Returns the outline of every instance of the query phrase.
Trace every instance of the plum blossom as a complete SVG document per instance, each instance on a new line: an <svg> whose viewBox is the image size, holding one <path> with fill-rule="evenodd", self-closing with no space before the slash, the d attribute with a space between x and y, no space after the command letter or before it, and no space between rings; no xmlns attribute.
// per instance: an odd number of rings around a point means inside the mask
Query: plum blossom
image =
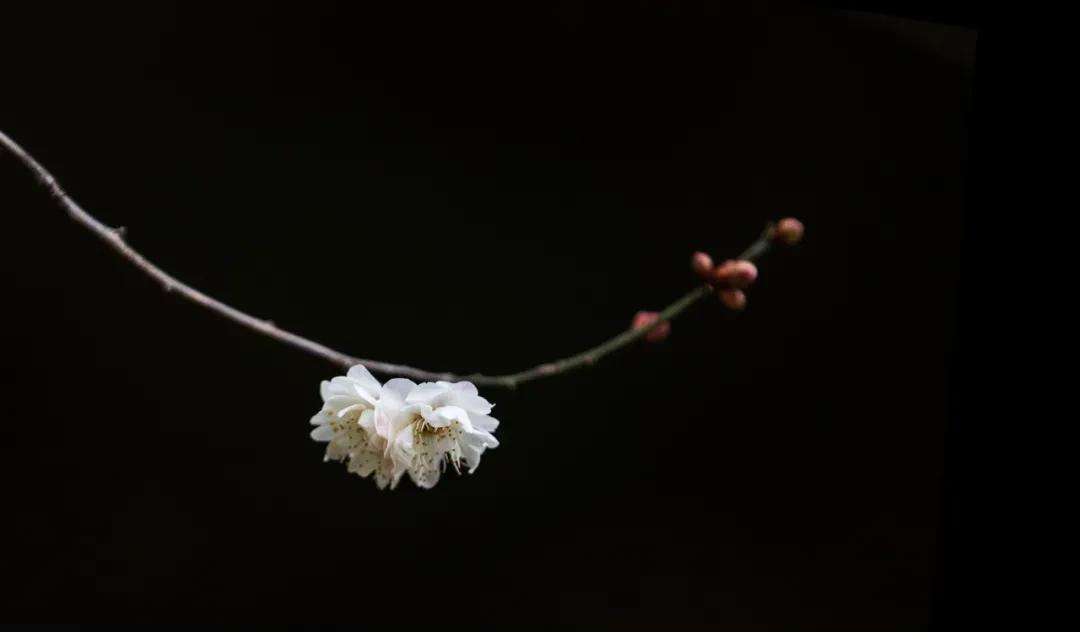
<svg viewBox="0 0 1080 632"><path fill-rule="evenodd" d="M373 474L378 488L395 487L406 473L419 488L431 488L438 482L448 463L459 471L463 463L471 474L478 467L482 453L500 444L493 434L499 422L490 415L492 404L482 397L472 383L439 381L418 384L408 379L394 378L381 385L362 365L351 367L347 374L322 383L323 408L310 421L317 426L310 434L314 440L327 442L325 460L347 461L349 471L365 477Z"/></svg>
<svg viewBox="0 0 1080 632"><path fill-rule="evenodd" d="M382 387L365 367L358 365L349 369L347 375L334 377L331 381L322 381L320 391L324 403L321 410L311 418L311 423L317 427L311 432L311 437L317 441L328 443L324 460L347 461L348 470L365 478L374 473L378 488L396 487L401 474L395 478L393 465L386 457L386 439L375 432L375 409Z"/></svg>
<svg viewBox="0 0 1080 632"><path fill-rule="evenodd" d="M451 383L444 381L416 384L409 380L399 378L388 381L384 388L375 412L376 431L389 441L388 452L396 468L395 473L405 471L419 488L432 488L438 481L448 462L459 472L463 462L471 474L478 467L482 453L488 448L495 448L500 444L493 434L499 423L490 413L493 405L478 394L476 387L470 382Z"/></svg>

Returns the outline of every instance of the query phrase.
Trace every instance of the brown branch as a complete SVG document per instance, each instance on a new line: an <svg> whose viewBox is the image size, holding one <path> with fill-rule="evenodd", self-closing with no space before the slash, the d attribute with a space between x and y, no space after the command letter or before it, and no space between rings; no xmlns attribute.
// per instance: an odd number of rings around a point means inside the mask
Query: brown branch
<svg viewBox="0 0 1080 632"><path fill-rule="evenodd" d="M592 366L603 357L636 341L662 322L669 321L712 292L710 285L701 285L680 298L664 309L652 324L638 329L632 328L597 346L576 355L515 373L491 376L479 374L461 375L445 372L434 372L408 366L354 357L276 326L272 321L257 318L215 299L177 279L152 263L125 242L123 228L111 228L88 213L67 195L48 171L12 139L0 130L0 144L27 167L74 221L83 226L146 274L160 283L165 291L172 292L257 332L325 359L344 368L360 364L375 372L429 381L440 380L454 381L467 380L482 386L499 386L511 388L535 379L556 375L586 366ZM739 259L755 259L770 249L770 227L741 255Z"/></svg>

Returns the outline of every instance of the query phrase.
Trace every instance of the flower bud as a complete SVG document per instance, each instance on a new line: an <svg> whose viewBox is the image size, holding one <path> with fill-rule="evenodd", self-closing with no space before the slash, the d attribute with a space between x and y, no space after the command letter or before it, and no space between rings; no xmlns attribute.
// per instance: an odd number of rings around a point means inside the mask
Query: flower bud
<svg viewBox="0 0 1080 632"><path fill-rule="evenodd" d="M692 257L691 264L693 271L702 277L707 279L712 272L714 267L713 260L707 253L701 252L695 252Z"/></svg>
<svg viewBox="0 0 1080 632"><path fill-rule="evenodd" d="M756 267L752 262L743 260L728 261L713 270L712 277L712 282L717 285L741 289L747 287L757 279L758 271Z"/></svg>
<svg viewBox="0 0 1080 632"><path fill-rule="evenodd" d="M780 220L770 231L770 240L781 242L788 246L792 246L800 242L804 234L804 225L796 218L789 217Z"/></svg>
<svg viewBox="0 0 1080 632"><path fill-rule="evenodd" d="M728 308L734 311L740 311L746 308L747 302L747 298L745 292L739 289L727 288L718 291L718 295L721 302Z"/></svg>
<svg viewBox="0 0 1080 632"><path fill-rule="evenodd" d="M644 336L645 340L651 343L658 343L663 341L669 336L671 329L670 322L664 321L652 329ZM658 312L640 311L634 317L632 323L632 328L636 330L651 326L659 317Z"/></svg>

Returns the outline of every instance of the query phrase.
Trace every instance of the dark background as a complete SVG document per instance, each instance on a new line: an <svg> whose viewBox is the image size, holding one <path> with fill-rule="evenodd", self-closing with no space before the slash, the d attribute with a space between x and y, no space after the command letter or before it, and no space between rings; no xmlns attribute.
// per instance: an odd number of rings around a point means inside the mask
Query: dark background
<svg viewBox="0 0 1080 632"><path fill-rule="evenodd" d="M658 309L693 285L687 258L695 248L730 257L749 243L768 220L795 214L808 225L805 243L769 257L742 315L704 304L677 321L667 344L625 350L594 369L531 384L515 392L483 391L496 405L501 444L471 477L448 476L435 489L386 492L322 459L307 422L320 405L317 385L337 369L170 296L70 221L10 156L0 154L5 282L3 501L15 534L5 540L2 568L19 585L3 597L4 618L275 616L284 620L366 622L387 616L404 628L421 615L457 621L567 622L745 630L910 630L926 627L936 558L948 386L975 53L974 30L859 15L808 5L642 2L616 8L571 2L491 7L364 9L326 2L202 11L179 2L134 8L52 3L8 14L0 127L40 160L84 207L110 225L125 225L132 245L179 278L253 314L357 355L445 370L505 372L579 351L619 331L637 309Z"/></svg>

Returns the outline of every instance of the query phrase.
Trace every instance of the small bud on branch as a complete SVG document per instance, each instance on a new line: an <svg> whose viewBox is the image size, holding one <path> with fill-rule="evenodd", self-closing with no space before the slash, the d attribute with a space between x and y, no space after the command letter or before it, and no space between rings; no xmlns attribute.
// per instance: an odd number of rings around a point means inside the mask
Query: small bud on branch
<svg viewBox="0 0 1080 632"><path fill-rule="evenodd" d="M796 218L789 217L780 220L770 231L770 240L782 243L788 246L794 246L802 240L804 233L804 225Z"/></svg>
<svg viewBox="0 0 1080 632"><path fill-rule="evenodd" d="M714 268L714 264L712 258L707 253L701 252L695 252L692 257L691 262L691 267L693 271L704 279L708 279L712 273Z"/></svg>
<svg viewBox="0 0 1080 632"><path fill-rule="evenodd" d="M645 333L645 341L652 343L657 343L662 342L667 339L670 334L671 328L670 322L663 321ZM647 328L659 319L659 315L657 312L645 311L639 311L632 320L632 329L637 330Z"/></svg>
<svg viewBox="0 0 1080 632"><path fill-rule="evenodd" d="M726 262L714 270L711 276L711 282L720 287L732 287L741 289L749 286L757 279L758 273L757 267L751 261L739 260L734 260Z"/></svg>
<svg viewBox="0 0 1080 632"><path fill-rule="evenodd" d="M726 307L734 311L740 311L746 308L747 302L747 297L744 291L740 289L728 288L718 290L718 296L722 304Z"/></svg>

